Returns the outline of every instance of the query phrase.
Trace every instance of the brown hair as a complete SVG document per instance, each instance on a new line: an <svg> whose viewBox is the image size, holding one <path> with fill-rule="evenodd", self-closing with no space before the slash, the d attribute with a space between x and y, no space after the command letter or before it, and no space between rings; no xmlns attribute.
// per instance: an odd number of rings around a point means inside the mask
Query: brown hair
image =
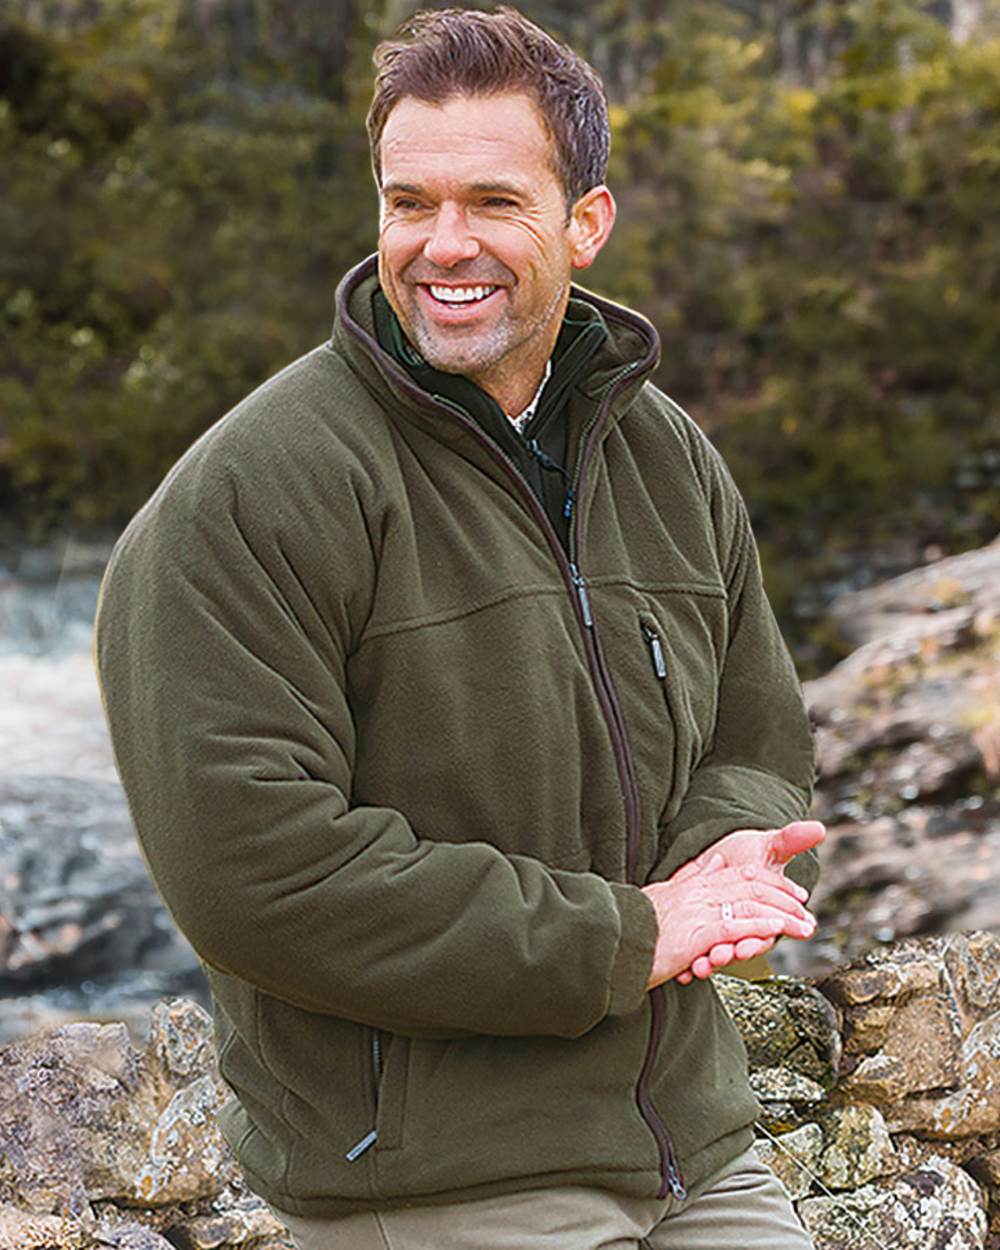
<svg viewBox="0 0 1000 1250"><path fill-rule="evenodd" d="M587 190L604 182L610 143L607 103L602 83L595 70L569 47L559 43L513 8L503 6L492 13L463 9L421 10L403 22L392 39L381 42L374 51L375 90L367 121L375 179L381 183L380 139L390 112L404 96L438 104L457 94L480 96L521 90L534 98L542 121L553 140L557 159L556 173L562 182L568 209Z"/></svg>

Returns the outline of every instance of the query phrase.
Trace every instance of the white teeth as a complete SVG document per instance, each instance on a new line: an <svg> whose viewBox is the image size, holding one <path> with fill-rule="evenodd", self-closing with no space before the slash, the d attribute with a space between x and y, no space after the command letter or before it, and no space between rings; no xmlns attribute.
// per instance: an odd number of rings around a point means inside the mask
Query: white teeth
<svg viewBox="0 0 1000 1250"><path fill-rule="evenodd" d="M462 288L454 288L431 285L430 290L435 299L448 303L464 303L477 301L494 292L498 288L494 286L481 286Z"/></svg>

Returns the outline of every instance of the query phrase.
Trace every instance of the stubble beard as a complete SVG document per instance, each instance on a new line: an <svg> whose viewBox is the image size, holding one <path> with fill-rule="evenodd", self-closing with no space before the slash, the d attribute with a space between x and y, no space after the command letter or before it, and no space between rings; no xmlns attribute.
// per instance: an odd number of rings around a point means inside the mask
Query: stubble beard
<svg viewBox="0 0 1000 1250"><path fill-rule="evenodd" d="M413 330L414 345L428 364L442 372L467 376L474 380L488 378L516 348L537 338L548 328L568 288L568 283L561 283L542 313L522 323L508 314L487 330L468 332L466 340L457 335L454 342L448 342L448 332L429 325L419 312L415 315Z"/></svg>

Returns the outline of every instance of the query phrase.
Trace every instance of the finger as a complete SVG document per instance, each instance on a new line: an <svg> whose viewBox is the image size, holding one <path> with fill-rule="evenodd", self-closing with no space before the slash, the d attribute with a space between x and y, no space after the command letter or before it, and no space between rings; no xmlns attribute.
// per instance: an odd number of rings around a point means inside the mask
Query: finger
<svg viewBox="0 0 1000 1250"><path fill-rule="evenodd" d="M688 861L672 873L669 879L674 882L684 881L699 875L703 870L703 865L698 858L696 858Z"/></svg>
<svg viewBox="0 0 1000 1250"><path fill-rule="evenodd" d="M713 947L708 953L707 957L713 968L718 968L724 966L733 960L734 956L734 945L731 943L720 943Z"/></svg>
<svg viewBox="0 0 1000 1250"><path fill-rule="evenodd" d="M785 912L767 908L759 904L745 903L740 910L755 909L757 914L749 915L737 914L735 905L732 919L725 919L720 915L700 933L698 945L704 950L726 942L734 944L746 938L770 939L783 934L798 940L804 940L812 937L815 931L815 919L809 915L804 921Z"/></svg>
<svg viewBox="0 0 1000 1250"><path fill-rule="evenodd" d="M696 977L703 980L709 978L715 969L707 956L700 956L692 963L692 971Z"/></svg>
<svg viewBox="0 0 1000 1250"><path fill-rule="evenodd" d="M824 840L826 833L825 827L821 822L813 820L792 821L770 835L769 860L774 863L785 864L796 855L817 845Z"/></svg>
<svg viewBox="0 0 1000 1250"><path fill-rule="evenodd" d="M706 956L698 957L695 962L698 967L698 977L703 980L710 974L734 961L751 959L759 954L764 954L774 946L775 939L746 938L735 944L720 943L713 947ZM689 985L695 976L691 968L677 975L676 979L679 984Z"/></svg>
<svg viewBox="0 0 1000 1250"><path fill-rule="evenodd" d="M801 908L804 901L801 888L784 874L780 866L769 867L761 864L741 864L709 877L705 875L699 884L707 897L724 888L734 897L763 897L760 891L766 888L777 892L771 896L794 901L795 906Z"/></svg>
<svg viewBox="0 0 1000 1250"><path fill-rule="evenodd" d="M725 860L719 853L710 848L687 861L672 873L669 880L673 882L684 881L701 875L710 870L715 871L725 866Z"/></svg>
<svg viewBox="0 0 1000 1250"><path fill-rule="evenodd" d="M793 928L796 936L803 936L798 930L801 922L785 914L763 913L751 917L737 916L724 920L719 914L699 932L696 949L707 951L724 943L735 944L747 938L769 939L775 938Z"/></svg>
<svg viewBox="0 0 1000 1250"><path fill-rule="evenodd" d="M739 961L751 959L765 953L775 945L775 939L765 939L749 938L741 941L734 946L734 959Z"/></svg>
<svg viewBox="0 0 1000 1250"><path fill-rule="evenodd" d="M757 914L752 905L757 904L787 913L801 920L807 918L810 913L797 898L786 890L765 881L742 882L742 888L730 898L735 914L744 916Z"/></svg>

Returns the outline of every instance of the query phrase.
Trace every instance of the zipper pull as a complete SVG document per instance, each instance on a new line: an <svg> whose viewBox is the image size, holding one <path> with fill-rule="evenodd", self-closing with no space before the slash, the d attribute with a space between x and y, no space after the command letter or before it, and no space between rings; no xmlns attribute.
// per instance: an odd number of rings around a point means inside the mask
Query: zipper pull
<svg viewBox="0 0 1000 1250"><path fill-rule="evenodd" d="M676 1162L671 1152L667 1165L667 1174L668 1184L673 1197L679 1201L685 1200L688 1196L688 1192L683 1182Z"/></svg>
<svg viewBox="0 0 1000 1250"><path fill-rule="evenodd" d="M643 621L640 628L649 646L656 675L659 679L664 680L668 674L660 638L654 629Z"/></svg>
<svg viewBox="0 0 1000 1250"><path fill-rule="evenodd" d="M565 472L562 466L558 463L543 450L537 438L531 438L530 440L526 440L529 451L538 461L544 469L551 471Z"/></svg>
<svg viewBox="0 0 1000 1250"><path fill-rule="evenodd" d="M374 1145L377 1139L377 1131L373 1128L348 1151L345 1157L348 1162L354 1162L364 1154L368 1149Z"/></svg>
<svg viewBox="0 0 1000 1250"><path fill-rule="evenodd" d="M575 564L570 564L571 575L575 586L583 615L584 625L588 628L593 628L593 621L588 594L584 578Z"/></svg>
<svg viewBox="0 0 1000 1250"><path fill-rule="evenodd" d="M575 500L573 487L570 487L566 495L562 514L565 520L569 520L572 515Z"/></svg>

